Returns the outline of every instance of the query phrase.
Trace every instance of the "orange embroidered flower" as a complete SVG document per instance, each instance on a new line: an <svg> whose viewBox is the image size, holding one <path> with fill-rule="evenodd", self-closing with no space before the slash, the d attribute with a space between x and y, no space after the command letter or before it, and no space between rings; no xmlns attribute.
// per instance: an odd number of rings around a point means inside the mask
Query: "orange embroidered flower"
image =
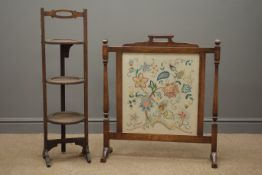
<svg viewBox="0 0 262 175"><path fill-rule="evenodd" d="M164 95L168 97L169 98L176 97L176 95L179 91L177 84L176 86L175 83L167 83L165 87L163 89Z"/></svg>
<svg viewBox="0 0 262 175"><path fill-rule="evenodd" d="M167 106L168 105L164 102L161 102L158 106L158 108L160 112L164 112Z"/></svg>
<svg viewBox="0 0 262 175"><path fill-rule="evenodd" d="M150 111L151 107L153 106L152 99L151 98L143 97L141 100L141 102L140 107L141 107L143 111Z"/></svg>
<svg viewBox="0 0 262 175"><path fill-rule="evenodd" d="M135 87L137 88L142 87L140 88L145 88L146 87L146 83L147 83L149 79L145 77L144 77L142 73L140 73L137 77L133 77L133 81L135 82Z"/></svg>

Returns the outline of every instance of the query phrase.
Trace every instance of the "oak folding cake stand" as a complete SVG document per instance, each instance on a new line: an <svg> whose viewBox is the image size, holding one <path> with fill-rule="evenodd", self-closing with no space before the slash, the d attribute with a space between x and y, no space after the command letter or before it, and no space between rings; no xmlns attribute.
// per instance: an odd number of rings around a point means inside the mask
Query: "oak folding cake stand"
<svg viewBox="0 0 262 175"><path fill-rule="evenodd" d="M45 160L47 168L51 166L51 162L48 153L48 151L55 147L59 144L61 144L61 151L66 153L66 143L74 143L77 145L82 146L82 152L87 162L91 162L89 153L88 136L88 72L87 74L88 66L87 43L87 10L85 9L81 12L74 11L62 9L58 10L45 11L41 7L41 34L42 56L42 72L43 94L43 110L44 132L44 144L43 155L42 155ZM70 39L55 39L47 40L45 37L45 17L48 17L64 19L83 18L83 41L74 40ZM84 88L84 113L66 111L65 104L65 85L72 85L74 84L83 84ZM69 49L74 45L82 45L83 49L83 78L65 75L65 58L69 56ZM46 45L60 45L60 75L47 79L46 76ZM47 84L52 84L60 86L61 94L61 111L49 114L48 115L47 102ZM66 138L66 125L79 123L84 122L84 137L74 138ZM48 139L48 122L61 125L61 139Z"/></svg>
<svg viewBox="0 0 262 175"><path fill-rule="evenodd" d="M203 143L211 144L211 152L210 157L212 164L212 168L217 168L217 130L218 102L218 68L220 60L220 41L216 39L214 48L200 48L197 44L180 43L172 42L173 35L149 35L149 41L128 44L118 47L110 47L107 40L103 41L104 87L104 99L103 103L104 119L103 123L104 135L104 147L101 162L105 162L112 151L109 143L111 139L122 140L140 140L159 141L180 142ZM214 78L213 113L211 135L206 137L203 133L204 106L205 86L205 63L207 54L214 54L215 71ZM116 53L116 103L117 123L116 132L110 132L109 123L109 113L108 70L107 66L109 59L109 53ZM166 42L157 42L156 39L167 40Z"/></svg>

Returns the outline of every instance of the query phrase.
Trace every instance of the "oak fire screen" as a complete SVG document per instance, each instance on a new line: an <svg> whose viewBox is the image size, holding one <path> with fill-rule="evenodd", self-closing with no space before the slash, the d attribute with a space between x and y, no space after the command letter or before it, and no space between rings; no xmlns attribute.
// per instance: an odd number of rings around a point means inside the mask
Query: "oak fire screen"
<svg viewBox="0 0 262 175"><path fill-rule="evenodd" d="M218 67L220 59L220 40L215 42L216 46L213 48L200 48L197 44L179 43L173 42L172 35L159 36L149 35L149 41L127 44L120 47L109 47L107 41L103 41L104 84L104 146L103 155L101 161L105 162L112 149L109 145L109 139L130 140L143 140L180 142L203 143L211 143L211 152L210 157L213 169L217 167L217 126L216 122L218 107ZM214 54L215 60L214 94L213 105L213 116L212 131L210 136L203 136L203 130L205 79L205 60L208 53ZM116 100L117 122L117 128L116 132L109 132L109 118L108 73L107 69L108 55L111 52L116 53ZM167 42L155 42L156 38L167 39Z"/></svg>

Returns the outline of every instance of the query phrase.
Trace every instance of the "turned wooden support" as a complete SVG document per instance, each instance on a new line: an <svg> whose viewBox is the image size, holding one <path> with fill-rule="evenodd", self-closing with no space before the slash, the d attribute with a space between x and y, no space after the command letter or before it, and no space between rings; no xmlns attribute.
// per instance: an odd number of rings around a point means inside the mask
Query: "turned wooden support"
<svg viewBox="0 0 262 175"><path fill-rule="evenodd" d="M213 114L212 121L213 119L212 128L211 147L211 153L210 157L212 162L211 166L213 167L211 168L217 168L217 133L218 127L216 121L217 123L218 109L218 71L220 60L220 44L221 44L220 40L215 40L215 45L214 62L215 66L214 83L214 87L213 106Z"/></svg>
<svg viewBox="0 0 262 175"><path fill-rule="evenodd" d="M103 127L104 138L103 139L104 143L103 144L103 151L102 155L101 162L106 162L106 160L110 152L109 141L109 101L108 82L108 46L108 42L107 40L103 40L102 52L102 56L104 68L104 73L103 77L104 81L103 98L103 110L104 114Z"/></svg>
<svg viewBox="0 0 262 175"><path fill-rule="evenodd" d="M213 104L213 121L217 121L218 111L218 71L220 60L220 42L221 44L220 40L215 40L215 56L214 54L215 60L214 58L215 66L214 83L214 87Z"/></svg>
<svg viewBox="0 0 262 175"><path fill-rule="evenodd" d="M107 40L103 40L102 53L104 68L104 90L103 103L104 121L103 125L104 133L104 147L109 147L109 119L108 115L109 111L109 100L108 83L108 49L108 42Z"/></svg>
<svg viewBox="0 0 262 175"><path fill-rule="evenodd" d="M109 110L109 103L108 86L108 66L107 68L108 60L108 42L107 40L103 40L103 44L102 48L104 69L104 93L103 106L103 110L104 114L108 114ZM105 119L108 115L104 115Z"/></svg>

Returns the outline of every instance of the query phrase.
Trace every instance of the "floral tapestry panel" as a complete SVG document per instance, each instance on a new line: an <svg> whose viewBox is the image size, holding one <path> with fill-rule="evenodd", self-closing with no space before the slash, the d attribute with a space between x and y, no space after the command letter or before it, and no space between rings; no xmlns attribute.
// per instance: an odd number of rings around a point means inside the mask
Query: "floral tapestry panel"
<svg viewBox="0 0 262 175"><path fill-rule="evenodd" d="M198 103L199 75L199 54L182 54L128 53L123 53L123 73L122 85L123 91L122 111L123 121L122 123L123 133L139 133L162 134L189 135L196 135L197 131Z"/></svg>

